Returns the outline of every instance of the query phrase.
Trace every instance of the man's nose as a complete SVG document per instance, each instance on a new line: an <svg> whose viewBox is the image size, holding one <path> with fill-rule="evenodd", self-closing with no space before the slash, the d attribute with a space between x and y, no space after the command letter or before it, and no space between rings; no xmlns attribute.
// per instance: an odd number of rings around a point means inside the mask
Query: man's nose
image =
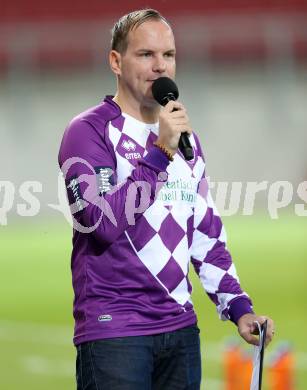
<svg viewBox="0 0 307 390"><path fill-rule="evenodd" d="M166 62L163 56L158 56L154 58L156 59L155 60L153 66L153 71L162 73L163 72L166 70Z"/></svg>

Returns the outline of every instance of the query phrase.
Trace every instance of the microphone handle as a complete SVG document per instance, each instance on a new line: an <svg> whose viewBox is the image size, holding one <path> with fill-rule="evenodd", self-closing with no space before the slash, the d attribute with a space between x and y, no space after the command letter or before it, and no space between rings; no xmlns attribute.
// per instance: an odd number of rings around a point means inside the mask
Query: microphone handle
<svg viewBox="0 0 307 390"><path fill-rule="evenodd" d="M188 133L186 132L184 133L182 133L179 140L179 148L183 155L185 159L185 160L189 161L193 159L194 158L194 154L193 149L190 142Z"/></svg>
<svg viewBox="0 0 307 390"><path fill-rule="evenodd" d="M185 133L181 133L178 146L185 159L185 160L189 161L193 159L194 157L194 152L190 142L188 132L183 132ZM173 94L170 94L164 98L163 105L166 105L169 101L173 100L174 101L176 100ZM176 109L173 110L176 111Z"/></svg>

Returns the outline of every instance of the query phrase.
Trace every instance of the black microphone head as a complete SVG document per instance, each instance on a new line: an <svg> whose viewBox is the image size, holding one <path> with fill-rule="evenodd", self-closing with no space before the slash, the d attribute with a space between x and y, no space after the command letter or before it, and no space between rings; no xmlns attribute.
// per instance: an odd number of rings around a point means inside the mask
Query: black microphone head
<svg viewBox="0 0 307 390"><path fill-rule="evenodd" d="M153 82L152 87L152 92L153 96L157 102L161 105L166 105L168 101L173 100L177 100L179 93L176 83L171 79L167 77L160 77Z"/></svg>

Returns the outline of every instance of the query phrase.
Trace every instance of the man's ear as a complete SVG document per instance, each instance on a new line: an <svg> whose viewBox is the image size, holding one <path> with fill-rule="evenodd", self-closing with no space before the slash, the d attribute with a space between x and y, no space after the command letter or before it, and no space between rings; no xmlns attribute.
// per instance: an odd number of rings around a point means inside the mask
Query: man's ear
<svg viewBox="0 0 307 390"><path fill-rule="evenodd" d="M111 69L116 75L120 76L121 74L121 54L115 50L111 50L109 54L109 61Z"/></svg>

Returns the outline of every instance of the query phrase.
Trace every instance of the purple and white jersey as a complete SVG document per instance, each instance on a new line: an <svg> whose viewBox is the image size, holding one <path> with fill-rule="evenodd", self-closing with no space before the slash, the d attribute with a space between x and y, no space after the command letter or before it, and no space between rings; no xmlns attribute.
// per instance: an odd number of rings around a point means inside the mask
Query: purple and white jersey
<svg viewBox="0 0 307 390"><path fill-rule="evenodd" d="M169 162L165 154L152 144L158 137L158 124L145 124L122 112L111 96L107 96L101 104L86 111L73 119L65 131L59 153L59 163L64 175L74 223L71 265L74 291L75 345L91 340L123 336L156 334L177 329L194 324L197 320L191 300L192 287L188 278L190 259L205 290L216 306L221 319L230 319L235 322L244 314L252 311L250 298L241 289L234 265L227 250L225 230L211 197L205 177L205 164L198 139L194 133L190 138L195 157L192 161L186 161L179 151L174 157L174 162Z"/></svg>

